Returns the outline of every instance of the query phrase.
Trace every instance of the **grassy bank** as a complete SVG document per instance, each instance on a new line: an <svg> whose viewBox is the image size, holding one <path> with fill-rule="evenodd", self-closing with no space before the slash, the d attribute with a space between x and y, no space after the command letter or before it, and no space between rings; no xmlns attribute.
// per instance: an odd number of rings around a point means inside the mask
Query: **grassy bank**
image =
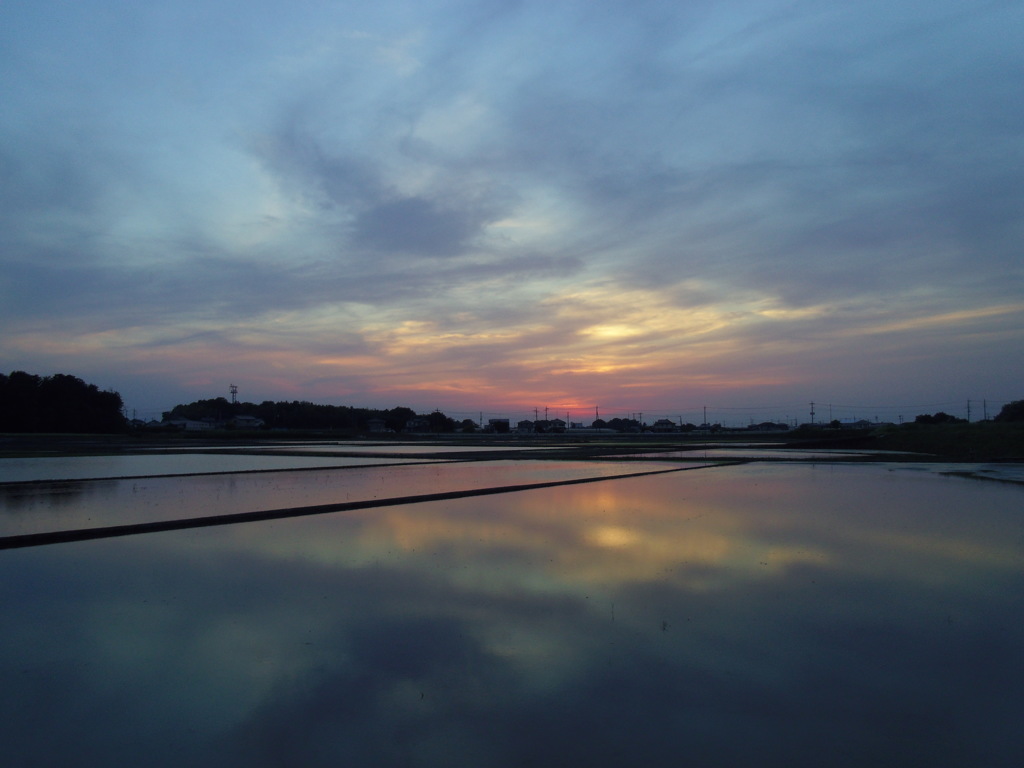
<svg viewBox="0 0 1024 768"><path fill-rule="evenodd" d="M1024 461L1024 423L981 422L968 424L910 424L882 427L872 430L835 430L819 428L769 434L740 432L709 435L659 434L584 435L569 433L558 435L415 435L383 435L357 436L326 432L251 432L237 431L169 434L137 433L117 435L47 434L0 434L0 457L113 454L143 450L156 451L229 445L238 446L307 441L368 441L386 443L436 443L463 446L470 451L474 446L505 447L512 453L528 447L545 446L554 449L545 455L555 458L575 457L583 458L618 452L623 453L694 448L704 443L766 443L804 449L847 449L908 452L940 460L987 462L992 461Z"/></svg>
<svg viewBox="0 0 1024 768"><path fill-rule="evenodd" d="M1024 461L1024 423L979 422L956 424L910 424L881 428L872 433L864 446L880 450L907 451L931 454L938 457L961 461Z"/></svg>

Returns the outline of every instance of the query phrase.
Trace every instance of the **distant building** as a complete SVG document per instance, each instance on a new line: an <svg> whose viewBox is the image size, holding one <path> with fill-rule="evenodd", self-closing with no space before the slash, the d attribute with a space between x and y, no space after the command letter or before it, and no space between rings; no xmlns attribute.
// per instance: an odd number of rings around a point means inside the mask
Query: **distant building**
<svg viewBox="0 0 1024 768"><path fill-rule="evenodd" d="M175 419L163 422L163 425L173 427L185 431L200 431L209 430L214 428L214 423L207 421L200 421L188 419Z"/></svg>
<svg viewBox="0 0 1024 768"><path fill-rule="evenodd" d="M265 423L263 420L257 417L246 415L240 415L232 418L229 423L232 427L240 429L258 429L263 427Z"/></svg>
<svg viewBox="0 0 1024 768"><path fill-rule="evenodd" d="M870 429L877 425L865 419L841 419L840 422L840 427L848 429Z"/></svg>
<svg viewBox="0 0 1024 768"><path fill-rule="evenodd" d="M722 431L722 425L718 423L711 424L711 423L704 422L695 429L694 431L699 434L704 433L713 433Z"/></svg>
<svg viewBox="0 0 1024 768"><path fill-rule="evenodd" d="M775 432L788 431L788 427L785 423L763 422L758 424L753 424L748 427L748 431L765 432Z"/></svg>

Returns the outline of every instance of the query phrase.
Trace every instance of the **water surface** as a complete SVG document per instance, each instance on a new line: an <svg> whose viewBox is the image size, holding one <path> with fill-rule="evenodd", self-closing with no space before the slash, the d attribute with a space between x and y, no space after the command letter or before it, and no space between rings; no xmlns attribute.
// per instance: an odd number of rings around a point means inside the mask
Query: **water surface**
<svg viewBox="0 0 1024 768"><path fill-rule="evenodd" d="M6 536L228 514L369 500L615 475L665 469L665 465L652 462L533 462L506 460L473 462L419 462L402 465L354 467L249 473L167 477L159 475L126 479L67 480L22 484L0 485L0 536ZM703 466L703 462L675 463L675 466ZM170 456L171 465L181 457ZM238 456L240 460L262 458Z"/></svg>
<svg viewBox="0 0 1024 768"><path fill-rule="evenodd" d="M193 452L165 454L133 454L98 456L39 457L25 458L0 458L0 483L36 481L155 476L162 475L264 471L318 467L364 466L384 463L380 457L353 457L265 455ZM394 458L386 461L402 463L403 459Z"/></svg>
<svg viewBox="0 0 1024 768"><path fill-rule="evenodd" d="M1024 493L1016 486L871 466L828 466L755 464L391 508L0 552L0 679L4 686L0 732L7 765L481 766L978 766L1015 768L1024 763L1019 728L1024 719Z"/></svg>

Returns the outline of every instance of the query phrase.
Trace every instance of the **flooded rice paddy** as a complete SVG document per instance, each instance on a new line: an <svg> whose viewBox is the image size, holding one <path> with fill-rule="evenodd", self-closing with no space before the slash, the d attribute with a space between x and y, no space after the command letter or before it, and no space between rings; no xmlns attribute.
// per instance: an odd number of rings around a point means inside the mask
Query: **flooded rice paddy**
<svg viewBox="0 0 1024 768"><path fill-rule="evenodd" d="M496 461L453 463L448 462L395 464L377 458L375 465L299 471L262 471L251 475L233 473L167 477L97 478L90 481L56 481L0 484L0 537L66 529L119 525L210 515L238 514L253 510L305 507L451 492L600 477L665 469L665 465L652 462L548 462ZM676 466L703 466L703 462L689 462Z"/></svg>
<svg viewBox="0 0 1024 768"><path fill-rule="evenodd" d="M51 480L73 480L251 472L299 469L378 465L382 463L381 458L353 456L309 456L209 453L150 454L25 458L0 459L0 483ZM397 457L391 461L399 463L409 460Z"/></svg>
<svg viewBox="0 0 1024 768"><path fill-rule="evenodd" d="M504 493L0 551L0 679L4 685L0 737L8 765L287 766L609 766L663 764L706 766L1018 766L1024 763L1020 726L1024 718L1024 488L887 463L764 462L742 464L683 461L676 472ZM508 460L387 466L281 467L279 472L122 480L58 478L39 483L0 484L0 536L138 521L605 477L666 468L667 462Z"/></svg>

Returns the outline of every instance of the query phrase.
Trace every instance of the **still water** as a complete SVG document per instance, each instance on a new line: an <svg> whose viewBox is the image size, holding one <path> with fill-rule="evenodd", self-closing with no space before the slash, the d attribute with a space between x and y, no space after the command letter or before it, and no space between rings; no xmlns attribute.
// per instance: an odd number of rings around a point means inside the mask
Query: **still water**
<svg viewBox="0 0 1024 768"><path fill-rule="evenodd" d="M0 552L0 682L0 737L6 765L373 766L1014 766L1024 765L1024 623L1024 490L1018 486L899 469L896 465L821 466L754 464L283 520Z"/></svg>
<svg viewBox="0 0 1024 768"><path fill-rule="evenodd" d="M213 451L209 453L135 454L100 456L82 456L0 459L0 483L54 480L165 476L186 474L270 471L318 467L363 466L386 463L402 463L408 460L389 457L353 457L232 454Z"/></svg>
<svg viewBox="0 0 1024 768"><path fill-rule="evenodd" d="M314 466L298 471L263 472L256 474L217 474L183 477L160 476L117 479L0 484L0 536L6 536L167 520L364 500L615 475L665 469L663 462L553 462L537 463L507 460L466 463L430 462L321 470ZM673 464L673 466L703 466L703 461Z"/></svg>

